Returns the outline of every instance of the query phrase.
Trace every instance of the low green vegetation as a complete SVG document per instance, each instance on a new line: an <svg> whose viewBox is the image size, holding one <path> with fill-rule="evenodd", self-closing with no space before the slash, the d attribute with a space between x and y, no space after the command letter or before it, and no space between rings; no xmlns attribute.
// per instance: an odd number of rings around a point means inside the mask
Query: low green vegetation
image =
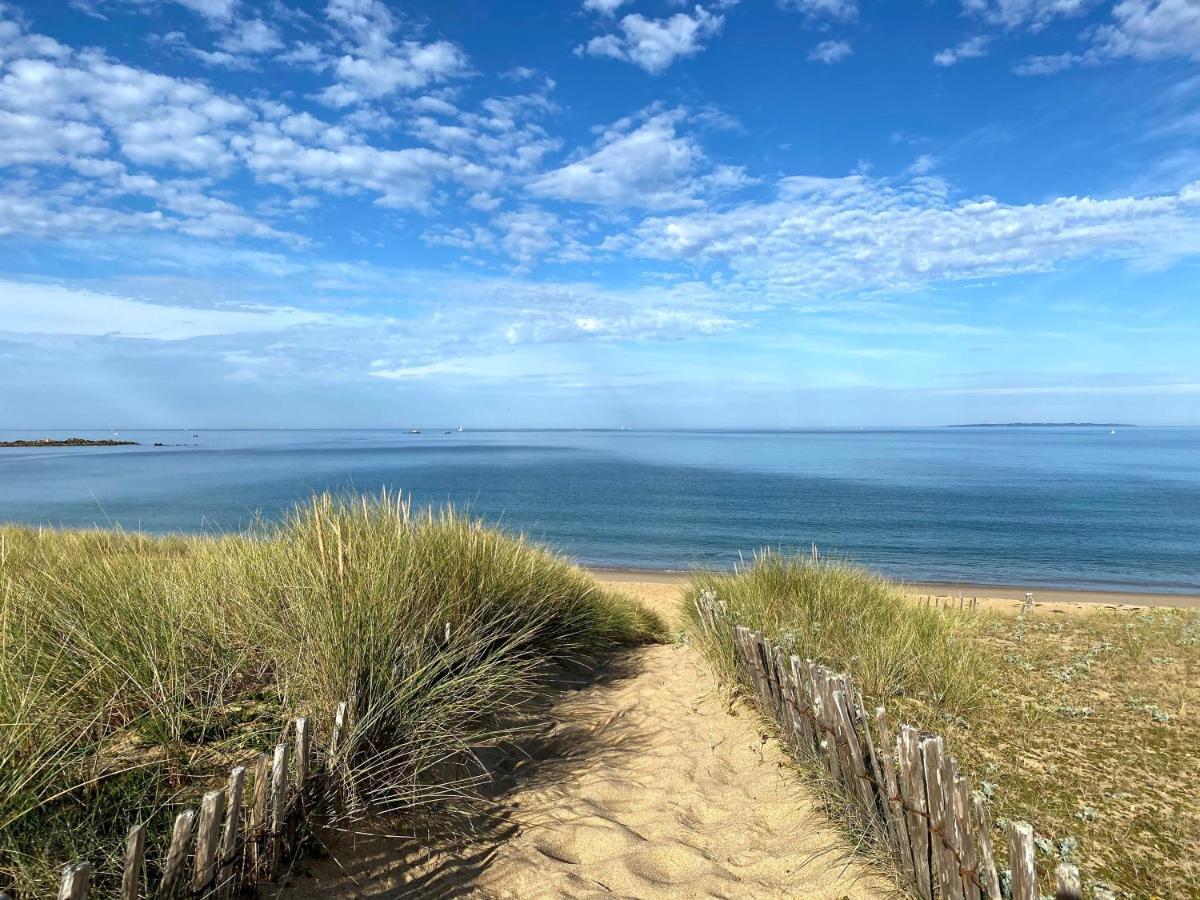
<svg viewBox="0 0 1200 900"><path fill-rule="evenodd" d="M1179 610L1063 612L1044 605L1023 616L1001 611L952 611L923 607L886 580L851 565L766 553L732 574L698 573L687 588L686 607L695 623L694 599L708 589L726 605L732 620L763 632L774 644L852 675L869 706L885 705L893 718L939 733L988 804L999 829L1008 819L1023 819L1035 826L1040 870L1048 881L1058 861L1074 861L1083 870L1090 895L1097 897L1200 897L1200 814L1194 801L1195 772L1200 771L1200 612ZM733 649L729 641L693 627L691 634L719 671L732 680ZM1000 830L993 836L1003 864L1006 842ZM825 794L835 817L837 798ZM807 773L820 788L819 775Z"/></svg>
<svg viewBox="0 0 1200 900"><path fill-rule="evenodd" d="M0 887L27 896L52 896L59 865L75 857L91 858L101 893L114 887L123 835L134 822L150 821L155 852L176 808L219 783L229 766L273 745L288 718L303 713L326 735L337 703L349 699L353 726L343 768L348 817L382 817L411 835L469 828L486 773L476 760L481 749L512 737L528 700L555 666L583 664L625 643L657 638L663 627L653 615L598 587L585 573L550 552L447 511L417 513L395 498L340 500L326 496L298 509L285 523L230 537L160 537L101 531L69 532L0 527Z"/></svg>
<svg viewBox="0 0 1200 900"><path fill-rule="evenodd" d="M989 796L995 817L1027 819L1036 829L1041 867L1048 870L1061 858L1077 863L1096 887L1122 898L1200 897L1200 807L1194 797L1200 762L1200 612L1174 609L1107 610L1068 614L1042 605L1025 616L993 614L979 617L973 639L983 654L991 688L984 706L942 731Z"/></svg>

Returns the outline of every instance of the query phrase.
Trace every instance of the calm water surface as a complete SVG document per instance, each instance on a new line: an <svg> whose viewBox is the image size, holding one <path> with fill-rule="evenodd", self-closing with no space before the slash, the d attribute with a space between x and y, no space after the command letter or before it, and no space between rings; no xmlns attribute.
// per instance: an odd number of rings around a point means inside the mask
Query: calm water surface
<svg viewBox="0 0 1200 900"><path fill-rule="evenodd" d="M315 491L404 491L419 504L454 502L491 521L545 541L591 565L675 569L704 565L727 566L764 544L806 550L812 543L907 580L933 580L1189 592L1200 591L1200 429L990 428L985 429L811 430L783 432L477 431L269 431L124 432L144 446L121 448L0 449L0 520L59 526L113 526L159 532L243 529L257 512L273 517ZM108 437L107 433L70 431L51 436ZM48 435L8 431L5 439ZM197 446L150 447L154 441Z"/></svg>

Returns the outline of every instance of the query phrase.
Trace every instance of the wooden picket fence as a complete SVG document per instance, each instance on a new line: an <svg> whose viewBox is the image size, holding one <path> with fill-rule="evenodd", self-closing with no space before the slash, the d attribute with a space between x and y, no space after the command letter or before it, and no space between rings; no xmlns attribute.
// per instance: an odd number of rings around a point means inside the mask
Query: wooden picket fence
<svg viewBox="0 0 1200 900"><path fill-rule="evenodd" d="M272 754L261 753L253 763L253 783L247 788L247 766L232 767L225 789L204 793L198 809L186 809L177 814L156 887L145 875L146 823L137 824L127 835L119 897L124 900L146 897L163 898L198 897L230 898L252 890L257 883L276 880L282 865L303 838L312 815L327 808L337 785L332 772L347 731L348 703L338 704L328 746L320 754L314 752L314 735L307 718L296 718ZM64 867L58 894L59 900L83 900L89 896L94 868L86 859ZM314 765L318 757L325 764L318 770ZM294 735L294 745L287 742L288 732Z"/></svg>
<svg viewBox="0 0 1200 900"><path fill-rule="evenodd" d="M786 742L825 771L868 832L891 853L909 887L924 900L1003 900L987 814L981 796L973 794L941 738L902 724L894 737L884 707L877 708L872 722L850 678L776 648L759 633L732 622L723 603L707 591L695 601L703 627L732 637L740 677L764 712L776 720ZM1033 829L1026 822L1012 822L1008 828L1011 900L1040 900ZM1078 868L1065 863L1056 867L1056 900L1083 900Z"/></svg>
<svg viewBox="0 0 1200 900"><path fill-rule="evenodd" d="M976 609L978 602L978 596L965 597L960 592L955 598L948 595L917 595L918 605L940 609L947 609L972 610Z"/></svg>

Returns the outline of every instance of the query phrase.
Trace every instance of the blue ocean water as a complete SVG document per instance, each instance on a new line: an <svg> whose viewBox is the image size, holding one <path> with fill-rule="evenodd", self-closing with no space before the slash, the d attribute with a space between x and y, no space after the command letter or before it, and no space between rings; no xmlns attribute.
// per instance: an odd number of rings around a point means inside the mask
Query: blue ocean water
<svg viewBox="0 0 1200 900"><path fill-rule="evenodd" d="M529 534L589 565L684 570L698 565L726 567L764 545L807 551L811 544L904 579L1182 592L1200 591L1200 428L1034 428L762 431L425 431L421 434L384 430L125 432L143 446L120 448L0 449L0 520L59 526L119 526L156 532L239 530L258 513L272 518L315 491L404 491L419 505L452 502L483 518ZM107 433L69 431L52 436L108 437ZM8 431L5 439L48 435ZM152 442L189 445L153 448Z"/></svg>

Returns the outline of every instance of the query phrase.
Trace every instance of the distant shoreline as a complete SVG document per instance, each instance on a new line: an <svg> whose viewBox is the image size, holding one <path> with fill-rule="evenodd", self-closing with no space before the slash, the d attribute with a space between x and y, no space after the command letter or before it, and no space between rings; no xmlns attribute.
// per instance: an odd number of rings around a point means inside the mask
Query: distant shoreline
<svg viewBox="0 0 1200 900"><path fill-rule="evenodd" d="M949 425L944 427L953 428L1013 428L1017 427L1032 428L1065 428L1069 427L1110 428L1135 428L1139 426L1127 423L1062 422L1010 422L1008 423L973 423Z"/></svg>
<svg viewBox="0 0 1200 900"><path fill-rule="evenodd" d="M1026 592L1032 592L1037 603L1074 603L1098 605L1151 606L1194 609L1200 607L1200 594L1160 593L1145 591L1115 591L1004 585L986 585L934 582L899 582L907 593L954 597L961 593L965 597L975 597L999 600L1024 600ZM651 583L672 585L685 583L690 576L689 572L595 567L584 567L600 580L616 583L625 582Z"/></svg>
<svg viewBox="0 0 1200 900"><path fill-rule="evenodd" d="M38 448L98 446L106 447L117 446L138 446L140 442L128 440L100 439L96 440L79 438L57 439L44 438L28 440L0 441L0 448Z"/></svg>

